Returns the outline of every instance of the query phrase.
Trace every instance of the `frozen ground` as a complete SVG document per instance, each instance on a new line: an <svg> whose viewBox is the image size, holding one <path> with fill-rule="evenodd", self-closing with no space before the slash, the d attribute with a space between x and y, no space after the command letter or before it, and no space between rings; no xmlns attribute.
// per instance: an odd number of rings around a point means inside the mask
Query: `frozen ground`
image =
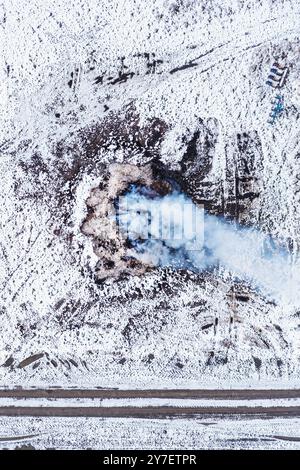
<svg viewBox="0 0 300 470"><path fill-rule="evenodd" d="M77 449L82 447L86 449L152 449L240 449L299 449L299 435L295 438L295 430L299 430L299 419L286 420L277 418L269 421L256 419L248 420L225 419L219 420L205 419L187 420L183 419L165 420L108 419L90 418L23 418L10 418L0 417L0 424L1 430L0 449L30 448L43 449L47 448L64 449Z"/></svg>
<svg viewBox="0 0 300 470"><path fill-rule="evenodd" d="M79 231L86 214L85 198L102 180L110 162L143 164L153 160L162 162L166 169L180 172L186 192L214 213L220 213L270 233L291 251L291 263L296 261L299 244L299 56L299 0L153 1L13 1L3 1L0 6L0 36L4 46L1 57L1 144L0 266L1 300L0 378L2 386L56 386L191 387L295 387L299 376L300 302L272 303L244 282L235 282L230 272L220 269L207 275L160 270L97 286L93 274L96 260L93 254L91 240ZM266 124L274 92L264 84L274 57L287 63L290 73L283 91L286 107L283 115L273 128ZM186 423L192 441L201 435L209 447L211 427L199 426L199 432ZM168 423L167 428L171 434L177 423ZM29 427L34 428L36 421L28 419ZM113 421L106 425L114 430Z"/></svg>

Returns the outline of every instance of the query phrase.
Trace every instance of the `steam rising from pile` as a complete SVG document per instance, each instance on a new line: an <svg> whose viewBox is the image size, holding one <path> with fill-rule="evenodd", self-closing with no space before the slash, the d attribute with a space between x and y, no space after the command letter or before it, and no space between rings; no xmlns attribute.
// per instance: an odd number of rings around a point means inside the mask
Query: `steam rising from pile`
<svg viewBox="0 0 300 470"><path fill-rule="evenodd" d="M119 199L117 217L119 228L130 242L131 248L128 254L132 257L144 263L156 266L168 266L192 269L196 271L210 269L219 265L231 272L237 277L251 283L261 290L263 294L273 299L295 302L300 285L300 273L299 264L292 264L289 259L288 253L277 248L271 238L254 229L243 228L226 222L220 218L205 213L202 208L198 207L186 196L176 191L162 197L158 195L147 194L147 188L131 186L129 192Z"/></svg>

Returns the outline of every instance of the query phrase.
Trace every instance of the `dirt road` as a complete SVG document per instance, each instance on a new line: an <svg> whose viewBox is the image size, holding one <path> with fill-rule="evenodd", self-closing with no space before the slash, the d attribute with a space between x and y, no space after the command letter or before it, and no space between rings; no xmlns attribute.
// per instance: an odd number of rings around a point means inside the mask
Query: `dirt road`
<svg viewBox="0 0 300 470"><path fill-rule="evenodd" d="M0 407L0 416L19 416L80 417L101 417L110 418L114 417L135 418L152 418L150 419L167 418L206 417L211 416L216 417L233 416L273 418L276 417L300 417L300 406L250 407L215 407L210 406L206 407L176 407L172 406L120 407L56 407L47 406L39 407L24 407L8 406L6 407Z"/></svg>
<svg viewBox="0 0 300 470"><path fill-rule="evenodd" d="M139 390L103 389L25 389L17 388L15 389L0 389L0 398L98 398L102 399L135 398L155 398L178 399L201 399L224 400L234 400L275 399L285 399L300 398L300 389L288 389L268 390L264 389L242 390L232 390L184 389L149 389Z"/></svg>
<svg viewBox="0 0 300 470"><path fill-rule="evenodd" d="M270 418L277 417L300 417L300 409L299 402L290 402L282 403L282 400L295 399L300 398L300 389L286 390L184 390L177 389L151 390L83 389L51 389L46 390L38 389L19 389L5 390L1 389L0 394L0 416L33 416L90 417L105 417L168 418L202 417L213 416L217 417L226 416L234 416ZM148 399L145 404L131 402L126 404L122 403L122 399ZM179 403L166 403L166 399L179 399ZM196 402L191 407L190 399L209 401ZM151 399L162 399L161 405L158 401L151 404ZM97 405L91 399L101 399ZM233 404L238 400L244 400L244 403ZM252 400L265 400L265 402L256 403ZM102 399L108 401L104 407L101 401ZM74 398L78 400L78 404L73 402ZM38 399L39 403L35 401L31 399ZM109 399L113 400L110 405ZM58 402L65 399L63 403ZM86 400L92 402L87 404ZM281 400L276 402L270 400ZM121 401L116 403L116 399Z"/></svg>

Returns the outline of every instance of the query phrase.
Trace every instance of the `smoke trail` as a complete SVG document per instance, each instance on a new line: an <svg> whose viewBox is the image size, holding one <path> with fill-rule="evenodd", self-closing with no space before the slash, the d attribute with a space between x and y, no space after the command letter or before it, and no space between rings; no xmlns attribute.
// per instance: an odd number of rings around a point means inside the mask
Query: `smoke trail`
<svg viewBox="0 0 300 470"><path fill-rule="evenodd" d="M288 253L276 247L271 238L254 229L244 228L230 224L218 217L207 214L184 195L176 191L163 197L156 195L149 197L145 188L132 187L130 191L119 200L118 222L120 229L131 243L132 248L129 255L143 262L157 266L168 266L192 269L198 271L213 268L219 264L239 278L248 281L261 290L263 294L275 300L283 300L296 303L297 295L300 285L300 272L299 265L291 265L288 258Z"/></svg>

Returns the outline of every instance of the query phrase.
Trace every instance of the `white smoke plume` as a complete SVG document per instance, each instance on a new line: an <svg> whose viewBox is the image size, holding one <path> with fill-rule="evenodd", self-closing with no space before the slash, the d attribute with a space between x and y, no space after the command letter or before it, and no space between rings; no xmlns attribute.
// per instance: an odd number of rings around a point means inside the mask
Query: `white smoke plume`
<svg viewBox="0 0 300 470"><path fill-rule="evenodd" d="M119 200L118 209L118 222L120 230L131 242L132 247L129 251L129 255L143 262L157 266L169 266L187 268L198 271L212 268L220 265L229 271L236 277L250 283L272 300L296 303L300 286L300 263L292 263L289 254L277 246L270 237L253 228L245 228L226 222L221 218L207 214L202 208L197 206L186 196L176 191L163 197L149 197L146 190L134 188Z"/></svg>

